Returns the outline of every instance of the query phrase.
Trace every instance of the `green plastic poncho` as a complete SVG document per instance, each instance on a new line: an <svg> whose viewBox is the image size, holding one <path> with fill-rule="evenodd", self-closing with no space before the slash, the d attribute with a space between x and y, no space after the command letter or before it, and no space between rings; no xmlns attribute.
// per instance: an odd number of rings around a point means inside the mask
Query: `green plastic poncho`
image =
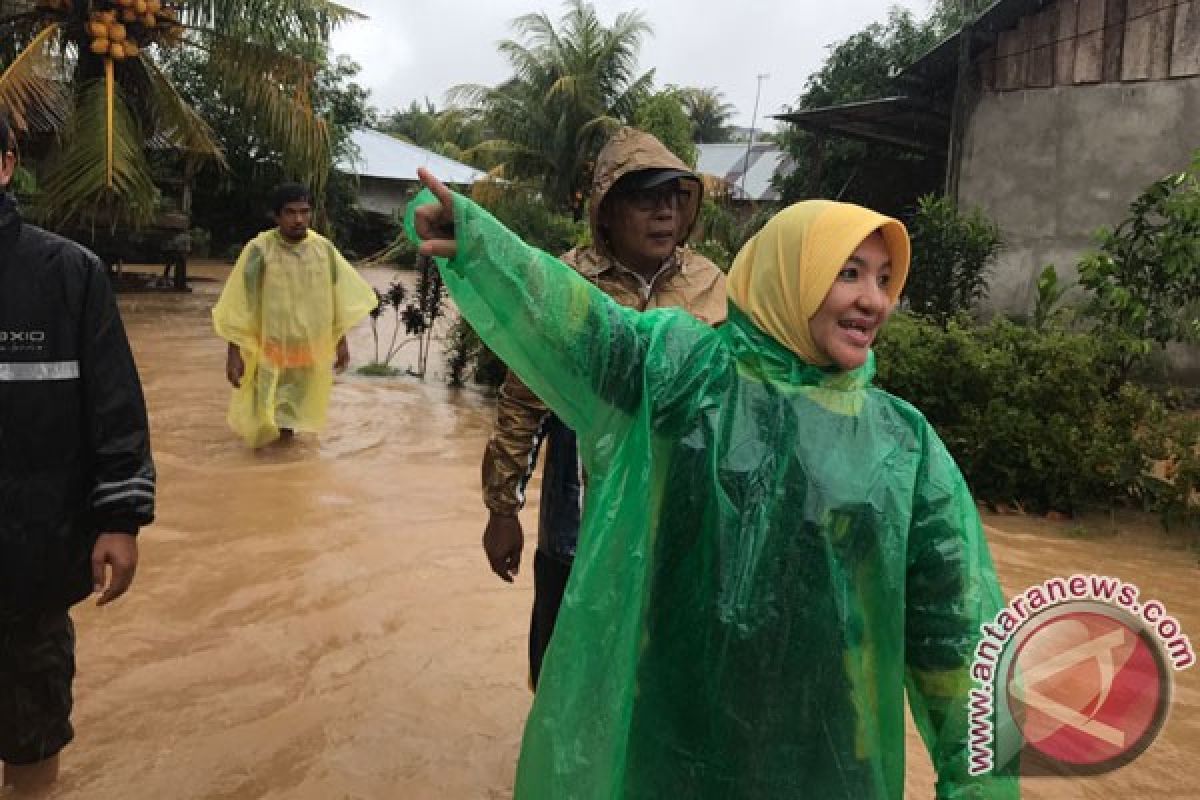
<svg viewBox="0 0 1200 800"><path fill-rule="evenodd" d="M519 800L575 798L817 798L902 798L905 772L905 692L939 775L938 798L1014 798L1019 793L1015 779L967 776L967 673L982 621L996 613L1001 598L975 506L953 459L918 410L870 385L874 361L853 372L833 372L807 365L731 307L728 323L715 331L675 309L638 313L622 308L554 258L528 246L471 201L454 196L458 255L441 266L451 296L481 337L578 435L589 483L577 557L525 732L515 788Z"/></svg>
<svg viewBox="0 0 1200 800"><path fill-rule="evenodd" d="M324 427L333 383L333 367L337 342L378 304L375 292L326 238L310 230L301 242L291 243L272 228L246 244L212 312L217 335L238 346L246 369L240 387L232 392L227 420L233 430L252 448L279 438L281 428L314 432Z"/></svg>

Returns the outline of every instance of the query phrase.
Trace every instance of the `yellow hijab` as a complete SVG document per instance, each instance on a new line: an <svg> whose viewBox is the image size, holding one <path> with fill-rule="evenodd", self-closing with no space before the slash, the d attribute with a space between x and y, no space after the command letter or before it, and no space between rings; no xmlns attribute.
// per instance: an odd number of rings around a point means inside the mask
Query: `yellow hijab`
<svg viewBox="0 0 1200 800"><path fill-rule="evenodd" d="M826 366L831 362L812 340L809 322L821 306L839 271L864 239L877 229L883 235L891 262L891 278L886 291L895 304L906 281L910 260L910 245L906 228L897 220L856 205L825 200L812 200L795 203L774 216L738 253L727 279L728 298L765 332L813 366Z"/></svg>

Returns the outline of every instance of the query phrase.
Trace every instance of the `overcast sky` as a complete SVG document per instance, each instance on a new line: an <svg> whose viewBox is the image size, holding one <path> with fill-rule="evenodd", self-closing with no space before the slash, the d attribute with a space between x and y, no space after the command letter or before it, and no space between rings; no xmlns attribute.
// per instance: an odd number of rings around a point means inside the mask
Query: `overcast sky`
<svg viewBox="0 0 1200 800"><path fill-rule="evenodd" d="M822 64L829 45L845 38L872 22L885 20L889 6L898 5L924 17L931 0L646 0L639 3L622 0L592 0L602 20L609 25L619 12L640 8L654 30L641 49L641 69L656 69L656 85L716 86L736 108L735 124L750 126L758 73L768 74L762 85L757 127L762 128L764 116L795 102L807 77ZM496 42L512 36L510 20L527 12L544 11L557 21L564 10L561 3L529 0L341 0L370 19L350 23L333 35L334 52L350 56L363 67L357 81L371 90L373 104L383 112L428 97L440 108L447 88L460 83L498 84L512 74L496 50Z"/></svg>

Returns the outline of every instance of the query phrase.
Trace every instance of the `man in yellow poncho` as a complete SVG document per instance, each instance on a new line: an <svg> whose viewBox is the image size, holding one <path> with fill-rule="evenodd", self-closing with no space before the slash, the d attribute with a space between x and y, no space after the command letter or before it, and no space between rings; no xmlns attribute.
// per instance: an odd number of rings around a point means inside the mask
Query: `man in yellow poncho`
<svg viewBox="0 0 1200 800"><path fill-rule="evenodd" d="M244 247L213 311L214 328L229 344L225 374L234 388L227 420L250 447L258 447L280 438L290 438L295 431L317 432L324 426L333 381L332 370L343 371L350 361L345 334L377 305L377 295L329 241L308 228L313 214L310 190L300 184L283 184L274 191L273 212L277 227L260 234Z"/></svg>
<svg viewBox="0 0 1200 800"><path fill-rule="evenodd" d="M729 275L729 321L716 331L675 308L639 313L621 307L560 262L528 246L479 208L425 175L438 200L413 200L409 227L424 253L441 257L449 293L485 342L577 433L585 467L591 476L577 556L524 736L515 789L516 800L792 800L900 800L905 789L905 696L938 774L937 800L1016 800L1020 785L1008 774L970 775L967 762L969 667L982 624L1003 602L977 511L963 477L933 429L916 408L873 386L873 340L897 302L909 268L909 241L902 224L859 206L828 201L801 202L777 214L740 252Z"/></svg>

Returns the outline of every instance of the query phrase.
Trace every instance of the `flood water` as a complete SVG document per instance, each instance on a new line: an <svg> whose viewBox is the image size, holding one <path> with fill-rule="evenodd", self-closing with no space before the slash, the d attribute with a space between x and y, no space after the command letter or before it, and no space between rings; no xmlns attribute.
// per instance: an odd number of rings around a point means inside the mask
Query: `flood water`
<svg viewBox="0 0 1200 800"><path fill-rule="evenodd" d="M384 799L508 798L530 694L526 687L526 635L531 597L531 560L513 586L491 575L479 545L485 516L479 497L479 460L491 420L491 404L480 392L447 390L439 377L382 379L346 374L336 384L326 433L251 453L225 427L224 345L212 335L208 316L224 272L213 268L190 295L130 294L120 300L147 395L160 480L159 521L141 535L141 566L131 593L111 607L78 606L77 739L64 753L62 780L54 796L69 800L231 800L243 798ZM1066 536L1053 526L1006 516L988 519L992 548L1007 594L1055 575L1098 572L1121 577L1160 599L1200 646L1200 590L1196 554L1165 547L1151 534ZM1200 667L1178 674L1174 708L1160 739L1135 763L1101 778L1026 780L1025 798L1200 798ZM908 797L932 798L933 777L919 741L910 729ZM354 364L370 359L371 335L364 324L350 336ZM368 275L381 288L390 278L382 270ZM401 367L416 360L411 347L400 354Z"/></svg>

